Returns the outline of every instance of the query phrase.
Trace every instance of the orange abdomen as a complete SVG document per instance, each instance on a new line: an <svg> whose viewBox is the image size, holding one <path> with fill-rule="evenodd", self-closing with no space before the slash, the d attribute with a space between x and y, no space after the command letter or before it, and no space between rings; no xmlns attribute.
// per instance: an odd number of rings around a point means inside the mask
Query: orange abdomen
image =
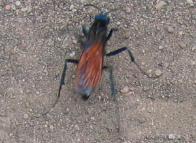
<svg viewBox="0 0 196 143"><path fill-rule="evenodd" d="M76 85L76 91L81 94L89 96L93 91L100 81L102 76L103 61L104 53L104 48L102 43L98 42L94 44L92 44L92 46L84 50L82 54L77 68Z"/></svg>

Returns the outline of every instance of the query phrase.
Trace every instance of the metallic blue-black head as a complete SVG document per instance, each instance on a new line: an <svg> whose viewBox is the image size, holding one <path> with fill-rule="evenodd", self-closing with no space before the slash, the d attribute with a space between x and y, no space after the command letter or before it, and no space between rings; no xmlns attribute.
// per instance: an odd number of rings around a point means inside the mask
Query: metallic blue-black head
<svg viewBox="0 0 196 143"><path fill-rule="evenodd" d="M107 13L102 13L104 12L100 13L100 14L95 16L95 21L99 22L105 25L108 25L110 21L110 19L107 15Z"/></svg>

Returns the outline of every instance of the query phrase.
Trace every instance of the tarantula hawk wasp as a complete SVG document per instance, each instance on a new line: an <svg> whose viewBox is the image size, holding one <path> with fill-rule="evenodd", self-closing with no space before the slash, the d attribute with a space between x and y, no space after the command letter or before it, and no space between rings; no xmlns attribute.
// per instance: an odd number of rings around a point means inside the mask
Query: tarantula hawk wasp
<svg viewBox="0 0 196 143"><path fill-rule="evenodd" d="M59 90L58 88L57 98L55 102L48 112L43 113L46 114L55 106L59 99L62 87L65 83L64 81L65 79L67 67L67 63L77 64L76 79L76 92L82 95L82 99L87 100L93 92L100 82L102 76L103 70L108 70L110 75L110 80L111 94L114 98L117 93L117 91L115 87L114 80L113 70L112 66L105 66L104 63L104 59L105 57L109 57L117 55L125 51L127 52L130 58L131 62L133 62L143 74L150 78L158 78L156 77L150 76L143 70L141 68L137 62L136 62L134 57L132 53L129 48L125 47L120 48L114 51L108 53L107 54L105 49L106 47L107 42L112 36L113 32L117 30L118 29L112 28L108 33L108 26L110 22L110 19L108 15L110 13L101 11L100 13L95 16L94 21L88 30L85 26L82 27L82 31L86 40L83 42L82 47L82 53L79 60L77 59L65 59L64 67L62 73L60 81ZM100 10L97 6L90 4L84 5L86 6L91 6L99 10ZM113 11L117 9L112 10Z"/></svg>

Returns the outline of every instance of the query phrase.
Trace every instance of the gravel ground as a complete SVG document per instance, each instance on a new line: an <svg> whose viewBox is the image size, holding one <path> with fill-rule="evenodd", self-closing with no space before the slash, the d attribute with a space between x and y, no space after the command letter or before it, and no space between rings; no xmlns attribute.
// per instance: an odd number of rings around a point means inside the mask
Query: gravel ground
<svg viewBox="0 0 196 143"><path fill-rule="evenodd" d="M0 142L3 143L196 143L196 107L196 14L195 1L189 0L110 0L112 1L96 0L26 0L0 0ZM81 33L81 26L85 24L88 25L94 20L89 18L94 16L99 12L91 7L82 7L87 3L92 3L103 9L110 10L117 8L121 9L110 14L111 20L109 28L118 28L109 42L107 46L107 51L111 51L124 46L130 47L136 59L143 69L152 75L162 75L156 79L148 78L141 73L133 63L130 63L129 58L126 52L118 56L106 60L106 63L114 67L115 78L118 89L118 102L114 102L110 96L109 81L107 71L103 76L102 82L96 91L87 102L83 101L74 91L75 66L69 64L66 79L66 86L63 87L60 99L55 108L50 111L47 115L36 118L36 116L50 108L54 101L58 87L60 75L63 67L64 59L70 57L79 57L80 53L80 46L78 42L78 38Z"/></svg>

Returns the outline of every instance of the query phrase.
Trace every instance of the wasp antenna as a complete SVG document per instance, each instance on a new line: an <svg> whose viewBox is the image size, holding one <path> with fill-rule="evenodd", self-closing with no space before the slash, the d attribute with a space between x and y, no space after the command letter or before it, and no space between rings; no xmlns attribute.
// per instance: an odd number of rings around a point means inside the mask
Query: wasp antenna
<svg viewBox="0 0 196 143"><path fill-rule="evenodd" d="M98 7L92 4L87 4L83 6L87 7L85 6L90 6L95 8L100 11L102 10Z"/></svg>

